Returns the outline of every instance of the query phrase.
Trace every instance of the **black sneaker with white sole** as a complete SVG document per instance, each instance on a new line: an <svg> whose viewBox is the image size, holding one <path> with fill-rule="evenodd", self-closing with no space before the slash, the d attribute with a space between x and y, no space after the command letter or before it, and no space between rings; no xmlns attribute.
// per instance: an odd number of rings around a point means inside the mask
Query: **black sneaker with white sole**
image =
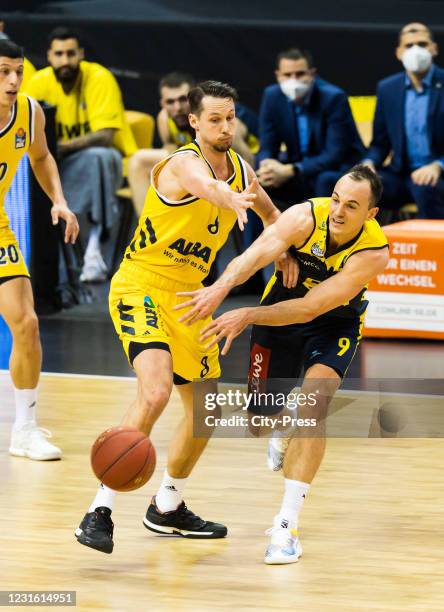
<svg viewBox="0 0 444 612"><path fill-rule="evenodd" d="M75 531L75 535L79 543L105 553L111 554L113 550L113 531L114 525L111 519L111 510L106 507L97 507L94 512L87 513L79 526Z"/></svg>
<svg viewBox="0 0 444 612"><path fill-rule="evenodd" d="M148 509L145 517L142 522L146 528L156 533L164 535L179 535L186 538L204 539L221 538L227 536L227 529L224 525L204 520L188 509L183 500L176 510L168 512L162 513L158 510L154 498Z"/></svg>

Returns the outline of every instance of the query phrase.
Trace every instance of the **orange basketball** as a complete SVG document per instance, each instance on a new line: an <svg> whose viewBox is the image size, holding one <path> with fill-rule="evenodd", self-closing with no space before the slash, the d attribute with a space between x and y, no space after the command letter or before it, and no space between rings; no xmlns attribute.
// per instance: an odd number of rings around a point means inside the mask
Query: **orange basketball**
<svg viewBox="0 0 444 612"><path fill-rule="evenodd" d="M119 426L104 431L95 441L91 450L91 466L96 477L108 487L121 492L134 490L144 485L150 478L154 471L156 463L156 455L154 447L148 437L142 432L133 427Z"/></svg>

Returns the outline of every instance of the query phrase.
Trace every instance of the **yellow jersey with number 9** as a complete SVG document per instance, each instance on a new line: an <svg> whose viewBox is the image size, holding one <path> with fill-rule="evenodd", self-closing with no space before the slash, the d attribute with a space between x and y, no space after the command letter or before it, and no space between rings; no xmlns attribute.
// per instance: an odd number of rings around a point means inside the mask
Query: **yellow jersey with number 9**
<svg viewBox="0 0 444 612"><path fill-rule="evenodd" d="M24 94L19 93L16 101L12 108L10 119L0 132L0 231L4 230L9 228L9 221L5 210L5 206L4 202L5 196L11 185L19 163L24 154L28 151L30 145L33 141L34 133L35 101Z"/></svg>
<svg viewBox="0 0 444 612"><path fill-rule="evenodd" d="M206 162L209 174L216 179L216 175L211 165L205 158L197 142L195 141L178 150L155 166L152 172L151 183L134 237L127 249L120 269L130 271L136 274L145 270L182 283L199 285L208 274L217 253L225 242L237 218L236 214L233 210L220 208L206 200L190 195L179 201L171 201L157 190L157 179L162 169L173 156L193 154ZM227 153L232 167L232 174L226 181L233 191L241 192L247 187L248 179L245 163L241 157L230 148Z"/></svg>

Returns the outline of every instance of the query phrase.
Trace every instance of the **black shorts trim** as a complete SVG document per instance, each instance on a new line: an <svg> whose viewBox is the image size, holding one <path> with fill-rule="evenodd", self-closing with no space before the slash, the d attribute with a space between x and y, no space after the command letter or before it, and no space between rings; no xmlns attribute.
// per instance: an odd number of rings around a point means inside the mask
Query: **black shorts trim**
<svg viewBox="0 0 444 612"><path fill-rule="evenodd" d="M151 349L158 349L165 350L170 353L171 353L169 345L167 343L159 342L143 343L135 342L131 341L129 345L128 351L128 355L129 361L132 367L135 358L141 353L146 350Z"/></svg>
<svg viewBox="0 0 444 612"><path fill-rule="evenodd" d="M0 285L1 285L8 281L18 278L26 278L30 279L31 278L27 275L21 274L23 275L14 275L10 276L0 277Z"/></svg>
<svg viewBox="0 0 444 612"><path fill-rule="evenodd" d="M192 381L190 381L188 380L175 373L173 373L173 381L174 385L179 385L177 386L188 384Z"/></svg>

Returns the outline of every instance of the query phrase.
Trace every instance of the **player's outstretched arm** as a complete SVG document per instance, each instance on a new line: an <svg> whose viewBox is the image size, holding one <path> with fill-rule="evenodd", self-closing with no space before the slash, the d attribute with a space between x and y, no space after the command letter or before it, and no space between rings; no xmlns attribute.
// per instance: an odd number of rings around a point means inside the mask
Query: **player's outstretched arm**
<svg viewBox="0 0 444 612"><path fill-rule="evenodd" d="M67 203L64 197L60 179L56 163L48 148L44 130L45 124L45 118L42 110L39 104L35 103L36 116L35 117L35 131L34 140L28 151L29 160L34 173L40 185L45 192L52 203L51 214L53 223L55 226L60 218L66 222L65 239L66 244L69 242L74 243L79 233L79 227L76 217L68 207Z"/></svg>
<svg viewBox="0 0 444 612"><path fill-rule="evenodd" d="M174 156L168 164L173 175L184 192L209 201L220 208L231 209L236 213L240 229L244 230L244 224L247 223L247 217L246 210L253 206L256 196L255 190L257 186L257 181L253 182L241 193L234 192L225 181L216 180L208 174L208 168L203 160L192 154L185 154L183 155Z"/></svg>
<svg viewBox="0 0 444 612"><path fill-rule="evenodd" d="M265 228L275 222L279 217L281 213L273 203L269 196L261 185L257 183L256 190L257 198L253 210L260 218ZM282 281L284 286L290 288L296 285L299 272L299 266L296 260L288 253L282 253L274 261L276 268L282 272ZM254 181L257 177L252 167L246 162L247 171L249 182Z"/></svg>
<svg viewBox="0 0 444 612"><path fill-rule="evenodd" d="M222 275L213 285L191 292L182 292L177 295L190 296L191 299L175 307L176 310L184 308L192 308L180 320L190 324L213 313L232 288L243 283L257 271L273 261L293 244L297 245L303 243L313 230L313 220L310 204L299 204L288 209L280 215L276 222L266 228L253 244L243 253L231 261Z"/></svg>
<svg viewBox="0 0 444 612"><path fill-rule="evenodd" d="M212 336L216 337L205 347L208 348L226 337L226 341L221 355L227 354L233 340L250 324L273 326L280 326L295 323L306 323L348 302L358 294L374 277L385 269L389 256L388 247L380 250L359 252L349 259L342 271L311 289L304 298L300 298L277 303L270 306L237 309L225 313L212 322L202 330L201 339L206 340Z"/></svg>

